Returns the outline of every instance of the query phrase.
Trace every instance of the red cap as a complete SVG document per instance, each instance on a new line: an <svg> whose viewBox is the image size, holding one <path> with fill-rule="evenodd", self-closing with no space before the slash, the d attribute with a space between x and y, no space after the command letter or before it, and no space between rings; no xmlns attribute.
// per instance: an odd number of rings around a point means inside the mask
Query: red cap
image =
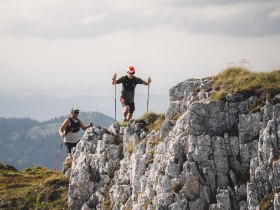
<svg viewBox="0 0 280 210"><path fill-rule="evenodd" d="M127 70L128 73L135 73L135 70L133 66L129 66Z"/></svg>

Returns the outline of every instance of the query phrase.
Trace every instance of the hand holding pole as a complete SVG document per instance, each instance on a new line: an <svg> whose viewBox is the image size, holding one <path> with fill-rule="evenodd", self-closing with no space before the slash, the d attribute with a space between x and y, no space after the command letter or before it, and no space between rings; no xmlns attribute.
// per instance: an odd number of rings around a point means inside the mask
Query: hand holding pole
<svg viewBox="0 0 280 210"><path fill-rule="evenodd" d="M112 78L112 80L116 80L117 74L115 72Z"/></svg>

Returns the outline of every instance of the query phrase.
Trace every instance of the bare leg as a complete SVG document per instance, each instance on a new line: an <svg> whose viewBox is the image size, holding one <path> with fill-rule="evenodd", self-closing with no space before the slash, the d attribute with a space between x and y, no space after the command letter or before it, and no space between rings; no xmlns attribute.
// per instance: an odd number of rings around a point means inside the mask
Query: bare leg
<svg viewBox="0 0 280 210"><path fill-rule="evenodd" d="M128 113L128 119L126 120L130 121L132 119L133 113Z"/></svg>
<svg viewBox="0 0 280 210"><path fill-rule="evenodd" d="M71 150L70 156L71 160L73 159L74 151L73 147Z"/></svg>
<svg viewBox="0 0 280 210"><path fill-rule="evenodd" d="M128 120L127 117L127 116L129 112L129 106L125 106L123 112L125 121L126 120Z"/></svg>

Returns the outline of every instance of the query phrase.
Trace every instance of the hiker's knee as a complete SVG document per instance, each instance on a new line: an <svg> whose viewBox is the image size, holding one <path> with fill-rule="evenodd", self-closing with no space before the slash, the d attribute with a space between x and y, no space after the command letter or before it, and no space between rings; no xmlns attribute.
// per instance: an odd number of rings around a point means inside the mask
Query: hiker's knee
<svg viewBox="0 0 280 210"><path fill-rule="evenodd" d="M130 109L128 105L127 104L124 108L124 112L127 113L128 113Z"/></svg>

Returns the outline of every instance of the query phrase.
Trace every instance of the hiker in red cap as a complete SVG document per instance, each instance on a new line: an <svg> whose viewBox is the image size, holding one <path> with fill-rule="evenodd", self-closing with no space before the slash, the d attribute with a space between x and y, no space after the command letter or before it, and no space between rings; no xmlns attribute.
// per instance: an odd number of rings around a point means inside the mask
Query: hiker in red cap
<svg viewBox="0 0 280 210"><path fill-rule="evenodd" d="M113 76L112 81L112 85L121 84L122 84L122 90L120 99L121 103L124 108L123 111L124 117L124 121L129 121L132 119L133 113L135 110L134 95L134 91L137 84L149 85L151 83L151 79L150 78L146 81L145 81L140 78L134 76L135 72L135 68L133 66L129 66L127 70L127 75L123 76L118 79L116 73Z"/></svg>

